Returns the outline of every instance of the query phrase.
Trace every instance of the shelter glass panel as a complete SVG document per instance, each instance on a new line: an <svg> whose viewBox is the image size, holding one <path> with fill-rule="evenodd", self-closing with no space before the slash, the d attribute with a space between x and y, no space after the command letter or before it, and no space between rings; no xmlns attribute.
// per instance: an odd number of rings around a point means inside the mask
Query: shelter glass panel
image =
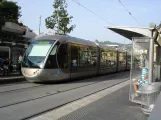
<svg viewBox="0 0 161 120"><path fill-rule="evenodd" d="M145 102L141 100L141 93L140 95L139 90L143 88L147 83L148 85L148 65L149 59L148 50L149 52L150 39L148 38L133 38L132 44L133 46L131 56L132 54L131 58L131 62L130 79L130 88L129 99L134 102L142 104L142 102Z"/></svg>

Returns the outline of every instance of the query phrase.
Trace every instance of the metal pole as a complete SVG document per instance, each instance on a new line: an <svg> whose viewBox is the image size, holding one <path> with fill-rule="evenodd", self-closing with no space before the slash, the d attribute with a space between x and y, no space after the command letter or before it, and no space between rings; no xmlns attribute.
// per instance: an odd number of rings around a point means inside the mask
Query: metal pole
<svg viewBox="0 0 161 120"><path fill-rule="evenodd" d="M125 38L124 40L124 51L125 49Z"/></svg>
<svg viewBox="0 0 161 120"><path fill-rule="evenodd" d="M132 81L133 75L132 77L133 73L133 68L134 70L133 65L134 53L133 54L134 50L134 44L133 46L134 41L134 38L132 38L132 45L131 56L131 60L130 73L130 83L129 96L129 100L133 100L131 99L132 91Z"/></svg>
<svg viewBox="0 0 161 120"><path fill-rule="evenodd" d="M154 53L154 44L153 35L153 31L152 29L151 34L150 44L149 53L149 75L148 76L149 80L149 84L151 84L153 80L153 67Z"/></svg>
<svg viewBox="0 0 161 120"><path fill-rule="evenodd" d="M11 48L9 46L9 59L11 59Z"/></svg>
<svg viewBox="0 0 161 120"><path fill-rule="evenodd" d="M157 79L160 80L160 47L158 45L156 48L156 71L155 71L157 74Z"/></svg>
<svg viewBox="0 0 161 120"><path fill-rule="evenodd" d="M57 7L56 11L57 9L57 15L58 19L57 23L58 21L58 35L59 33L59 13L58 15L59 9Z"/></svg>
<svg viewBox="0 0 161 120"><path fill-rule="evenodd" d="M39 36L40 34L41 24L41 20L42 16L40 14L40 18L39 16L40 19L39 24Z"/></svg>

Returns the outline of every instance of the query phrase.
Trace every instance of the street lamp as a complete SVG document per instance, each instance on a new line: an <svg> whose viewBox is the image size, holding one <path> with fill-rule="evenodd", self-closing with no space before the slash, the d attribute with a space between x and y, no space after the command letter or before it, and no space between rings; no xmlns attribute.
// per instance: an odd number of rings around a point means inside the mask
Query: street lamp
<svg viewBox="0 0 161 120"><path fill-rule="evenodd" d="M40 15L39 19L40 17L39 24L39 34L40 36L40 31L41 27L40 29L41 25L41 20L42 16Z"/></svg>

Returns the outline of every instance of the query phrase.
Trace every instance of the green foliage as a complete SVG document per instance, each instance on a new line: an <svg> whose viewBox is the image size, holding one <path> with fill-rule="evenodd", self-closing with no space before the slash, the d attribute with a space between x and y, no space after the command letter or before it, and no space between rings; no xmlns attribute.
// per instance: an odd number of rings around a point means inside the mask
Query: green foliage
<svg viewBox="0 0 161 120"><path fill-rule="evenodd" d="M67 35L65 34L72 32L75 27L75 25L70 25L71 21L72 22L71 20L73 17L69 15L66 9L67 9L67 4L65 0L55 0L55 2L53 4L54 10L53 15L50 15L52 16L46 18L45 20L46 24L46 27L51 29L58 30L56 31L60 34Z"/></svg>
<svg viewBox="0 0 161 120"><path fill-rule="evenodd" d="M5 0L0 0L0 29L5 23L6 22L11 22L18 23L19 16L20 18L21 16L20 11L21 7L16 4L18 3L14 2Z"/></svg>

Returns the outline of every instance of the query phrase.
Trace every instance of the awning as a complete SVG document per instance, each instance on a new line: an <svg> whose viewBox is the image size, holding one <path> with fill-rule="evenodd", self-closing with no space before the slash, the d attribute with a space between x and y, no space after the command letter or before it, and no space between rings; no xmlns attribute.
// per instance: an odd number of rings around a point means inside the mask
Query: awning
<svg viewBox="0 0 161 120"><path fill-rule="evenodd" d="M106 26L107 28L125 37L131 40L132 40L133 37L151 37L151 32L149 28L134 27L130 27L126 26L128 27L124 26Z"/></svg>
<svg viewBox="0 0 161 120"><path fill-rule="evenodd" d="M24 34L26 30L22 29L18 24L10 22L6 22L4 26L2 27L2 31L5 31L19 34L23 35Z"/></svg>

